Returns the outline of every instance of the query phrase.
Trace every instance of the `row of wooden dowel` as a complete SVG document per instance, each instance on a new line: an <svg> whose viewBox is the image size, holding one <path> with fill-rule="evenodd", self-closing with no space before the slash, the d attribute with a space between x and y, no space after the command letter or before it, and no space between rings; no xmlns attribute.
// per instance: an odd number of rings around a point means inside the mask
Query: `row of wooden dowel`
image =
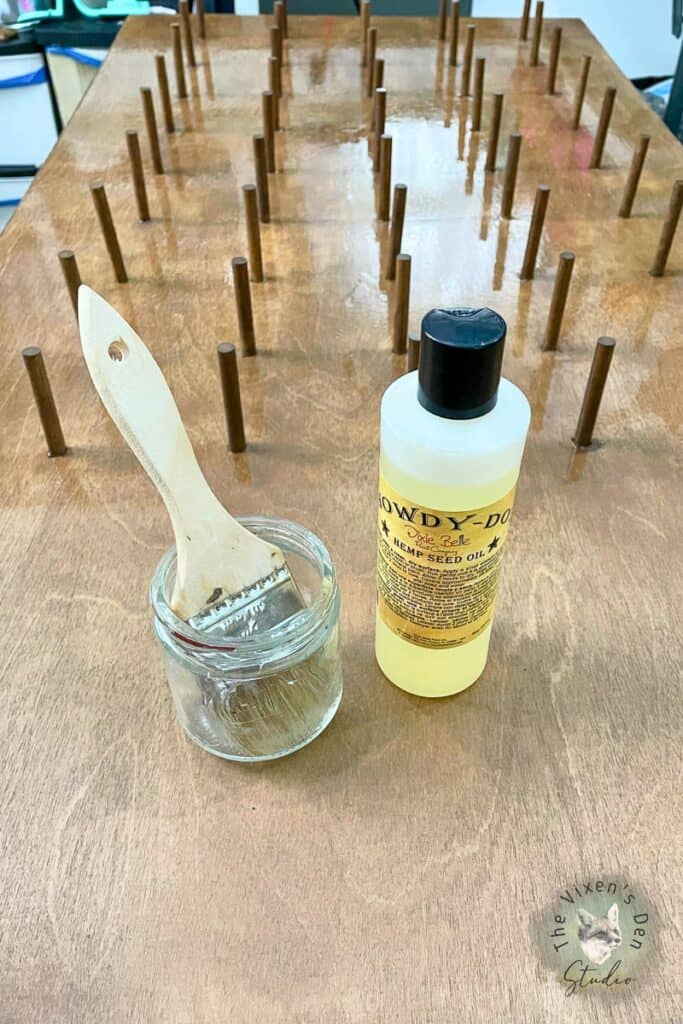
<svg viewBox="0 0 683 1024"><path fill-rule="evenodd" d="M370 24L371 0L363 0L361 7L361 67L366 69L367 95L373 97L369 139L374 171L379 173L378 219L388 219L393 138L385 133L387 95L384 60L378 56L378 30ZM406 202L406 185L396 185L386 277L396 281L393 299L392 350L395 354L407 353L407 371L418 369L419 339L408 336L412 260L409 254L400 252ZM605 337L598 339L573 441L577 447L589 447L591 440L615 345L614 339ZM486 58L477 56L474 61L474 84L471 88L476 26L469 24L466 30L460 97L472 97L471 132L481 131ZM557 349L575 258L574 252L561 252L542 343L545 352ZM550 193L548 185L538 185L520 274L521 280L533 280ZM683 204L683 181L676 181L673 186L669 208L650 273L654 276L663 275ZM510 134L501 201L501 217L511 219L522 138L520 132ZM635 148L618 216L629 219L651 136L641 135ZM615 87L606 88L589 164L590 170L600 169L616 95ZM457 67L460 18L459 0L452 0L449 20L447 0L440 0L439 39L445 42L447 25L450 20L449 65ZM503 92L493 94L485 167L487 174L495 172L504 98ZM545 91L552 96L555 92L563 28L556 26L552 34ZM575 96L571 129L579 129L592 58L586 54ZM539 66L544 2L537 0L529 65ZM526 0L520 27L520 40L527 39L531 0Z"/></svg>
<svg viewBox="0 0 683 1024"><path fill-rule="evenodd" d="M419 364L420 338L408 334L412 261L410 254L400 252L406 210L407 188L406 184L397 184L394 189L389 250L384 276L396 282L393 299L392 332L392 351L397 355L406 354L406 372L417 371ZM367 67L367 78L373 82L375 99L373 106L369 144L373 157L373 169L380 172L378 219L388 219L388 200L391 176L392 137L384 134L387 92L384 86L384 61L376 56L376 35L366 22L363 34L361 65ZM572 440L577 448L588 448L591 443L615 345L614 338L600 337L597 342L576 428ZM572 252L562 252L560 256L542 347L546 351L554 351L557 346L575 258ZM521 277L532 279L550 191L546 186L539 186L532 216ZM503 192L503 217L510 219L522 135L514 133L510 138L506 183ZM503 99L503 94L494 95L492 125L485 168L487 172L494 170ZM477 130L480 126L481 98L483 87L483 58L475 77L475 107L478 111ZM454 64L457 44L457 15L451 37L451 54ZM366 19L369 5L366 1L364 8ZM452 8L457 9L459 0L455 0Z"/></svg>
<svg viewBox="0 0 683 1024"><path fill-rule="evenodd" d="M68 451L41 349L37 346L29 346L22 350L23 361L27 371L46 442L48 455L52 457L65 455ZM217 346L219 370L230 449L235 453L244 451L246 446L236 353L235 346L230 343L224 342Z"/></svg>
<svg viewBox="0 0 683 1024"><path fill-rule="evenodd" d="M49 457L65 455L67 448L41 350L37 345L23 349L22 356L27 370L46 441ZM614 338L602 337L597 342L575 432L572 439L577 448L585 448L591 445L596 421L615 345ZM236 453L245 451L246 443L235 345L223 341L217 347L220 378L230 451ZM406 372L412 372L418 369L420 339L411 335L407 347ZM410 257L401 254L399 258L399 281L402 267L407 265L409 275Z"/></svg>
<svg viewBox="0 0 683 1024"><path fill-rule="evenodd" d="M370 4L365 0L361 9L361 63L366 69L365 93L374 99L368 140L374 171L378 174L377 207L378 220L392 220L382 275L395 283L392 316L392 351L412 357L408 338L411 256L401 251L408 186L396 183L391 199L392 136L385 134L387 91L384 85L385 61L377 55L378 30L370 24ZM285 58L283 39L288 35L286 2L279 0L274 4L275 25L270 29L269 88L262 93L263 131L252 136L256 184L242 185L250 259L234 257L232 268L238 322L243 356L257 354L249 279L258 282L265 280L259 222L270 221L268 174L275 171L275 133L280 127L279 102L282 96L282 68ZM542 347L553 351L557 346L574 263L574 253L562 252L560 256ZM241 416L237 368L233 353L221 370L231 449L238 452L244 449L244 431ZM180 0L181 23L172 23L171 31L178 96L187 95L184 79L184 59L191 67L196 64L188 2ZM124 284L128 277L103 184L97 181L90 186L98 218L117 281ZM546 185L538 186L520 277L533 279L550 191ZM139 217L143 221L150 219L143 165L137 131L128 129L126 139ZM676 182L652 273L663 273L680 213L683 196L683 182ZM501 216L511 218L522 137L519 133L511 133L502 192ZM164 173L152 91L144 86L140 91L154 173ZM650 137L642 135L631 168L619 215L629 217ZM164 53L155 55L156 74L166 130L170 135L175 128ZM504 96L497 92L494 96L486 162L488 173L495 171ZM484 90L485 59L477 56L475 63L472 130L480 130ZM74 253L65 249L59 257L75 311L80 277ZM600 141L595 167L599 167L616 91L607 89L595 142ZM464 61L462 95L468 96L474 44L474 26L468 26ZM451 7L450 63L457 65L459 6L456 0ZM586 57L574 107L574 127L578 127L590 66L590 57ZM553 33L548 91L553 91L562 34ZM51 454L61 454L57 449L64 446L60 428L47 443ZM534 36L540 46L543 5L538 3ZM198 36L205 38L203 13L197 6ZM37 399L46 389L42 386L34 391ZM181 25L185 41L185 56L180 35ZM576 438L585 438L585 431L577 430ZM47 379L41 359L41 374Z"/></svg>
<svg viewBox="0 0 683 1024"><path fill-rule="evenodd" d="M283 39L288 35L286 0L276 0L274 11L277 24L271 29L271 54L269 58L270 89L262 93L264 131L253 135L253 148L256 182L242 185L250 260L238 255L231 260L238 323L243 355L252 356L257 353L249 277L258 282L264 281L264 274L259 221L270 222L268 174L275 171L274 132L279 129L279 100L282 96L281 68L284 61ZM32 345L21 352L29 377L50 456L65 455L67 448L41 349ZM244 451L246 444L235 346L225 341L216 347L230 449L234 452ZM129 282L126 268L103 182L92 182L89 189L116 280L120 283ZM184 61L194 68L196 62L188 0L179 0L180 23L170 23L178 98L187 98ZM126 141L139 220L145 222L151 219L139 138L136 129L127 129ZM164 169L152 90L142 86L140 92L153 169L156 174L164 174ZM156 53L155 68L165 128L168 135L176 132L164 53ZM59 260L74 312L78 318L78 291L82 281L75 254L72 250L61 250ZM203 0L197 0L196 9L198 36L206 38ZM181 25L185 43L181 39Z"/></svg>
<svg viewBox="0 0 683 1024"><path fill-rule="evenodd" d="M361 65L367 67L367 80L374 83L374 96L369 143L373 158L373 169L379 172L378 219L388 219L393 138L384 134L388 90L383 85L385 68L384 61L377 56L377 30L368 24L369 2L365 0L362 11L361 48ZM575 254L566 252L561 254L542 347L548 351L557 347ZM548 185L538 185L520 275L522 280L533 280L550 193ZM392 349L398 354L406 352L410 272L410 257L402 253L402 273L399 277L394 302ZM664 224L651 273L660 277L664 270L680 214L683 182L674 183L668 215ZM501 203L501 216L506 219L511 218L522 137L519 132L510 134ZM406 185L397 185L394 191L394 207L399 216L393 216L388 264L384 274L393 281L397 257L400 250L405 210ZM619 213L623 217L629 217L650 139L649 135L642 135L634 155ZM485 169L488 173L495 170L504 95L496 92L494 98ZM591 164L599 167L616 90L612 88L606 91ZM483 85L483 58L478 58L473 110L472 129L480 128ZM587 57L581 79L580 100L575 105L575 119L578 127L591 57ZM451 55L456 56L457 17L452 20ZM467 46L466 63L471 63L471 47ZM553 62L556 66L558 50L555 46ZM458 0L454 1L453 8L457 11Z"/></svg>
<svg viewBox="0 0 683 1024"><path fill-rule="evenodd" d="M476 57L473 90L470 86L476 26L467 25L460 96L472 98L471 131L481 131L484 97L485 57ZM378 40L377 28L370 26L370 0L363 0L361 11L361 65L369 68L367 79L376 92L378 85L384 86L385 62L377 56ZM636 144L617 216L630 218L651 137L643 133ZM676 198L680 191L680 182L674 182L669 215L665 221L650 272L654 276L661 276L664 272L681 207ZM501 201L501 217L511 218L522 137L520 133L511 133L509 140ZM589 163L589 169L600 169L616 97L616 87L606 87ZM485 167L486 172L495 172L505 94L496 91L493 95ZM579 130L591 64L591 55L585 55L575 94L571 130ZM559 26L553 29L548 66L547 93L554 94L559 58L562 30ZM538 65L543 21L543 0L538 0L530 60L531 65ZM457 61L459 14L459 0L453 0L451 18L450 59L454 67ZM530 0L526 0L519 39L527 39ZM442 0L439 21L441 39L445 38L447 3ZM382 67L377 75L374 66L378 61ZM386 110L386 89L381 100ZM375 101L372 119L374 127L376 105Z"/></svg>

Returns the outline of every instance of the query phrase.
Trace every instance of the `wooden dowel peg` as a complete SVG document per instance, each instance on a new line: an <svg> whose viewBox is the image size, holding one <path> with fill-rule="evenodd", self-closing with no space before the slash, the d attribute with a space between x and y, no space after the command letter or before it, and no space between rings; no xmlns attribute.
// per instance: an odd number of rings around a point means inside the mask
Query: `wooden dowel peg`
<svg viewBox="0 0 683 1024"><path fill-rule="evenodd" d="M440 0L438 20L438 37L440 41L444 41L446 39L447 19L447 0Z"/></svg>
<svg viewBox="0 0 683 1024"><path fill-rule="evenodd" d="M504 178L501 205L501 216L506 219L511 218L522 139L521 133L510 133Z"/></svg>
<svg viewBox="0 0 683 1024"><path fill-rule="evenodd" d="M205 7L205 0L195 0L195 7L197 19L197 25L198 37L202 39L206 39Z"/></svg>
<svg viewBox="0 0 683 1024"><path fill-rule="evenodd" d="M275 97L281 99L283 95L282 76L282 66L278 58L271 55L269 58L269 86Z"/></svg>
<svg viewBox="0 0 683 1024"><path fill-rule="evenodd" d="M126 140L139 218L143 222L150 221L150 216L142 160L138 135L135 130L129 129L126 132Z"/></svg>
<svg viewBox="0 0 683 1024"><path fill-rule="evenodd" d="M450 26L449 65L453 67L457 66L457 55L459 35L459 30L460 8L459 0L453 0L451 5Z"/></svg>
<svg viewBox="0 0 683 1024"><path fill-rule="evenodd" d="M283 8L283 32L284 38L289 38L288 20L288 0L281 0Z"/></svg>
<svg viewBox="0 0 683 1024"><path fill-rule="evenodd" d="M520 30L519 37L520 41L527 41L528 37L528 30L531 4L531 0L524 0L523 12L520 21Z"/></svg>
<svg viewBox="0 0 683 1024"><path fill-rule="evenodd" d="M672 190L668 212L662 230L655 259L649 273L653 276L663 276L679 220L683 203L683 178L675 182Z"/></svg>
<svg viewBox="0 0 683 1024"><path fill-rule="evenodd" d="M614 338L608 337L600 337L597 342L587 384L573 441L577 448L583 448L591 445L595 425L616 343Z"/></svg>
<svg viewBox="0 0 683 1024"><path fill-rule="evenodd" d="M280 30L283 41L286 35L284 21L284 6L281 0L275 0L273 7L273 12L275 23Z"/></svg>
<svg viewBox="0 0 683 1024"><path fill-rule="evenodd" d="M584 55L582 69L578 84L574 102L572 121L572 129L576 131L579 127L583 103L585 96L592 59L590 55Z"/></svg>
<svg viewBox="0 0 683 1024"><path fill-rule="evenodd" d="M475 62L474 86L472 110L471 129L474 133L481 130L481 122L484 88L485 66L485 58L479 56Z"/></svg>
<svg viewBox="0 0 683 1024"><path fill-rule="evenodd" d="M249 276L248 260L244 257L234 257L232 261L232 270L240 338L244 356L256 356L256 348Z"/></svg>
<svg viewBox="0 0 683 1024"><path fill-rule="evenodd" d="M367 85L366 90L368 98L372 98L372 91L374 80L377 45L377 30L374 26L368 29L367 77Z"/></svg>
<svg viewBox="0 0 683 1024"><path fill-rule="evenodd" d="M375 95L375 121L373 127L372 143L373 163L373 171L378 174L380 167L380 141L385 132L386 110L386 105L387 91L383 88L377 88Z"/></svg>
<svg viewBox="0 0 683 1024"><path fill-rule="evenodd" d="M184 70L184 65L180 24L174 21L171 25L173 54L177 93L179 98L187 98L188 95Z"/></svg>
<svg viewBox="0 0 683 1024"><path fill-rule="evenodd" d="M539 185L537 189L522 267L520 275L523 280L531 280L534 276L537 256L543 228L551 188L545 185Z"/></svg>
<svg viewBox="0 0 683 1024"><path fill-rule="evenodd" d="M488 173L495 171L496 167L497 154L504 99L504 94L499 92L494 94L493 99L491 121L489 131L485 169Z"/></svg>
<svg viewBox="0 0 683 1024"><path fill-rule="evenodd" d="M377 89L383 87L384 69L384 59L376 58L374 64L374 69L373 82L377 82L378 78L380 79L379 84L374 86L372 94L372 101L367 141L369 154L374 155L375 129L377 118Z"/></svg>
<svg viewBox="0 0 683 1024"><path fill-rule="evenodd" d="M379 185L378 208L378 219L381 221L388 221L390 217L391 183L392 163L392 136L386 134L381 136L380 144L380 170Z"/></svg>
<svg viewBox="0 0 683 1024"><path fill-rule="evenodd" d="M61 250L58 255L64 279L76 317L78 317L78 290L81 284L81 278L74 252L71 250Z"/></svg>
<svg viewBox="0 0 683 1024"><path fill-rule="evenodd" d="M162 110L164 119L165 129L168 134L174 133L175 127L171 100L164 53L155 53L155 65L159 92L161 100Z"/></svg>
<svg viewBox="0 0 683 1024"><path fill-rule="evenodd" d="M283 54L282 58L284 61L284 40L287 36L287 28L286 21L285 6L282 0L276 0L273 6L273 10L276 20L276 24L280 31L280 34L283 45Z"/></svg>
<svg viewBox="0 0 683 1024"><path fill-rule="evenodd" d="M542 34L543 22L544 0L537 0L535 14L529 60L530 66L538 66L539 62L539 56Z"/></svg>
<svg viewBox="0 0 683 1024"><path fill-rule="evenodd" d="M267 169L269 173L274 173L276 168L275 161L274 115L274 100L273 93L269 90L265 90L262 94L263 134L265 140Z"/></svg>
<svg viewBox="0 0 683 1024"><path fill-rule="evenodd" d="M382 88L384 84L385 61L381 58L376 58L374 64L373 95L378 88Z"/></svg>
<svg viewBox="0 0 683 1024"><path fill-rule="evenodd" d="M392 347L394 354L404 354L407 350L407 342L409 315L410 285L411 271L411 259L410 255L400 253L397 257L396 264L396 279L393 316Z"/></svg>
<svg viewBox="0 0 683 1024"><path fill-rule="evenodd" d="M376 122L376 102L377 98L376 94L376 90L373 91L367 134L367 143L368 151L372 156L373 150L374 129Z"/></svg>
<svg viewBox="0 0 683 1024"><path fill-rule="evenodd" d="M551 95L555 94L557 72L562 38L562 29L559 25L553 28L548 65L548 69L546 85L546 92Z"/></svg>
<svg viewBox="0 0 683 1024"><path fill-rule="evenodd" d="M651 136L647 134L641 134L634 152L622 200L617 215L622 218L630 218L636 192L649 146Z"/></svg>
<svg viewBox="0 0 683 1024"><path fill-rule="evenodd" d="M411 335L408 340L407 360L406 367L406 372L412 372L418 369L419 365L420 339L421 338Z"/></svg>
<svg viewBox="0 0 683 1024"><path fill-rule="evenodd" d="M470 24L466 27L465 46L464 53L460 96L465 97L470 95L470 85L475 33L475 26Z"/></svg>
<svg viewBox="0 0 683 1024"><path fill-rule="evenodd" d="M604 147L608 132L616 95L616 87L608 87L605 91L601 112L593 147L589 168L594 169L600 168Z"/></svg>
<svg viewBox="0 0 683 1024"><path fill-rule="evenodd" d="M401 249L407 197L407 185L399 183L394 186L392 214L390 232L389 246L385 268L385 277L389 280L395 280L397 258Z"/></svg>
<svg viewBox="0 0 683 1024"><path fill-rule="evenodd" d="M269 90L272 94L273 118L273 126L276 133L280 128L280 95L278 89L279 67L279 62L276 58L271 56L268 60L269 74Z"/></svg>
<svg viewBox="0 0 683 1024"><path fill-rule="evenodd" d="M217 346L222 394L230 449L234 454L244 451L246 446L236 352L234 345L224 342Z"/></svg>
<svg viewBox="0 0 683 1024"><path fill-rule="evenodd" d="M560 332L575 259L574 253L567 251L560 253L557 272L555 280L543 342L543 350L556 350Z"/></svg>
<svg viewBox="0 0 683 1024"><path fill-rule="evenodd" d="M159 174L163 173L163 166L153 100L152 90L148 87L142 87L140 91L153 166L155 173Z"/></svg>
<svg viewBox="0 0 683 1024"><path fill-rule="evenodd" d="M105 190L104 185L100 182L93 182L89 186L100 225L108 252L115 274L116 280L120 283L126 283L128 279Z"/></svg>
<svg viewBox="0 0 683 1024"><path fill-rule="evenodd" d="M264 276L258 208L257 187L253 184L245 184L242 188L244 200L249 254L249 262L251 270L251 279L255 282L263 282Z"/></svg>
<svg viewBox="0 0 683 1024"><path fill-rule="evenodd" d="M178 5L178 9L182 24L188 63L192 67L196 66L194 47L188 0L179 0Z"/></svg>
<svg viewBox="0 0 683 1024"><path fill-rule="evenodd" d="M368 33L370 25L370 4L369 0L362 0L360 12L361 38L361 67L365 68L367 66L368 52Z"/></svg>
<svg viewBox="0 0 683 1024"><path fill-rule="evenodd" d="M41 350L38 346L30 346L22 350L23 361L27 371L48 449L48 455L52 457L64 455L67 450L59 418L44 362Z"/></svg>
<svg viewBox="0 0 683 1024"><path fill-rule="evenodd" d="M260 219L262 223L270 223L269 185L268 181L266 151L264 136L260 133L252 136L255 171Z"/></svg>
<svg viewBox="0 0 683 1024"><path fill-rule="evenodd" d="M279 26L271 26L270 31L271 56L277 57L282 67L284 60L284 55L282 33Z"/></svg>

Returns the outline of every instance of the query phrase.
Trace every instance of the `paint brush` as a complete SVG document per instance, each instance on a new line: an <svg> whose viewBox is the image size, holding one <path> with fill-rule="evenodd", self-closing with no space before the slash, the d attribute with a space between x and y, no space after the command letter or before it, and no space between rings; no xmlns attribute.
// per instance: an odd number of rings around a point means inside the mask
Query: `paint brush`
<svg viewBox="0 0 683 1024"><path fill-rule="evenodd" d="M176 578L170 605L174 613L198 631L221 637L244 637L269 629L301 611L306 606L279 548L262 540L238 523L214 496L198 464L173 397L162 372L143 342L119 313L89 287L80 286L78 310L82 349L94 384L108 412L163 498L175 533L177 560Z"/></svg>

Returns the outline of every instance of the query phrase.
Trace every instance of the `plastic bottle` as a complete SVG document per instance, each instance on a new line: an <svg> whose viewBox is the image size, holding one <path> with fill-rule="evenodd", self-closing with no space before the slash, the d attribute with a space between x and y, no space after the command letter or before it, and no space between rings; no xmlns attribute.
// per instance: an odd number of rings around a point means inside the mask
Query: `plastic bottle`
<svg viewBox="0 0 683 1024"><path fill-rule="evenodd" d="M530 407L522 391L501 376L506 322L491 309L432 309L423 320L418 371L400 377L384 393L381 409L379 502L378 515L378 604L376 626L376 656L381 669L394 684L416 695L434 697L455 694L475 682L486 665L496 589L530 417Z"/></svg>

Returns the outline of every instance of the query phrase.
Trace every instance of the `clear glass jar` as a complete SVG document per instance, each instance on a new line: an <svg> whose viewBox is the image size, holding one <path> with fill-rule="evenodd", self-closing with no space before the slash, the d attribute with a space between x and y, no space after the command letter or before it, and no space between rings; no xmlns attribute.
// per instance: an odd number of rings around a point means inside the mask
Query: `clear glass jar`
<svg viewBox="0 0 683 1024"><path fill-rule="evenodd" d="M196 631L171 611L170 603L175 577L176 555L173 547L160 560L150 587L150 599L154 615L154 629L160 645L178 720L193 741L209 752L227 759L248 762L272 760L293 752L311 742L331 722L342 698L342 676L338 626L340 601L335 572L327 549L315 535L298 524L274 518L252 516L239 518L242 525L283 551L291 573L305 599L306 609L280 625L245 638L221 638Z"/></svg>

